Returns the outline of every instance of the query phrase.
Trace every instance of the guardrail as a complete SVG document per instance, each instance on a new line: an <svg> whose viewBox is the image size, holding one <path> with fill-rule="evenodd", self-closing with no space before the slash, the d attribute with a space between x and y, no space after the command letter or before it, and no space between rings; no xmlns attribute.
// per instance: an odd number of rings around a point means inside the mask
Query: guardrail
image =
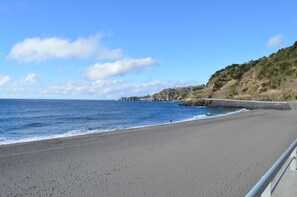
<svg viewBox="0 0 297 197"><path fill-rule="evenodd" d="M297 140L297 138L290 146L281 156L272 166L266 173L250 191L246 196L247 197L270 197L282 177L288 168L292 171L296 171L297 164L296 160Z"/></svg>

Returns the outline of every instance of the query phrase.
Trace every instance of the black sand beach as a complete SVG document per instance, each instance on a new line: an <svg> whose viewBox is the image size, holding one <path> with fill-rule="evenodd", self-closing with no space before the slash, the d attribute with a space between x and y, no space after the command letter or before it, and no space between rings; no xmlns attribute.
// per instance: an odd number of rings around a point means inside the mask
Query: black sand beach
<svg viewBox="0 0 297 197"><path fill-rule="evenodd" d="M285 150L297 137L297 111L254 110L244 113L213 119L195 121L109 133L97 134L60 139L56 139L13 145L0 146L0 196L130 196L240 196L244 196Z"/></svg>

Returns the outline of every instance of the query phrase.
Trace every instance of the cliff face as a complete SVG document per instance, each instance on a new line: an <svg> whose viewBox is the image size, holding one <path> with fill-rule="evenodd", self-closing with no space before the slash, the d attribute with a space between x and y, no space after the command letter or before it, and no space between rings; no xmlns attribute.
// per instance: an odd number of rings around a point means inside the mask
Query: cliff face
<svg viewBox="0 0 297 197"><path fill-rule="evenodd" d="M209 80L205 88L201 91L191 93L188 98L196 99L201 97L220 98L259 100L297 100L297 41L293 46L283 49L282 49L268 57L264 57L257 60L242 64L234 64L227 67L214 73Z"/></svg>

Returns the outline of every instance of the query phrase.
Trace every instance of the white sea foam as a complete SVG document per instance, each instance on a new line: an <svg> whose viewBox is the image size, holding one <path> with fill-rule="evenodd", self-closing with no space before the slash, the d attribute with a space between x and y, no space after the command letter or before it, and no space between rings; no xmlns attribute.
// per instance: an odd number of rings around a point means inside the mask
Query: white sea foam
<svg viewBox="0 0 297 197"><path fill-rule="evenodd" d="M196 120L209 119L220 117L231 115L244 112L248 111L250 111L244 108L242 109L241 109L231 112L221 114L213 115L211 117L210 113L203 114L195 116L194 117L179 121L172 122L175 123L180 122L184 122Z"/></svg>
<svg viewBox="0 0 297 197"><path fill-rule="evenodd" d="M206 119L215 118L219 117L226 116L239 113L248 111L248 110L244 108L236 111L235 111L222 114L213 115L213 116L202 115L194 116L193 119L194 120Z"/></svg>
<svg viewBox="0 0 297 197"><path fill-rule="evenodd" d="M0 137L0 145L3 145L21 143L28 142L45 140L52 139L62 138L75 136L86 135L86 134L99 133L109 132L119 130L123 130L141 128L154 126L171 124L174 123L186 122L189 121L207 119L221 117L248 111L247 109L241 109L239 110L222 114L215 115L210 117L209 113L195 116L192 118L190 118L178 121L170 122L161 124L157 124L138 126L130 127L126 128L108 129L103 129L99 130L95 129L91 130L72 130L65 133L46 136L27 137L25 138L13 140L8 140L4 137Z"/></svg>
<svg viewBox="0 0 297 197"><path fill-rule="evenodd" d="M72 130L68 132L60 134L56 134L47 136L43 136L29 137L13 140L6 140L5 138L1 137L0 140L0 145L12 144L28 142L36 141L40 141L44 140L62 138L76 136L95 133L101 133L113 131L116 129L104 130L97 130L93 129L95 130Z"/></svg>
<svg viewBox="0 0 297 197"><path fill-rule="evenodd" d="M219 114L211 116L210 113L208 113L200 115L195 116L191 118L184 119L182 120L176 121L160 124L156 124L140 126L130 127L129 129L148 127L161 125L165 125L174 123L178 123L192 121L196 120L209 119L220 117L231 115L248 111L250 111L244 108L242 109L240 109L232 112L222 113L224 114Z"/></svg>

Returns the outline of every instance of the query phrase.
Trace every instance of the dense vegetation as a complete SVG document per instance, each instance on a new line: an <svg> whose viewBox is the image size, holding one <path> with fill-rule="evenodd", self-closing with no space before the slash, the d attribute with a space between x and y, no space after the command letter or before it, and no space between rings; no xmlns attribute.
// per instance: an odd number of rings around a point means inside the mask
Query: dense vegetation
<svg viewBox="0 0 297 197"><path fill-rule="evenodd" d="M243 64L233 64L214 73L209 80L205 89L199 93L199 97L231 98L240 99L270 100L295 100L297 97L297 41L293 46L283 49L282 49L268 57L263 57L257 60L253 60Z"/></svg>

